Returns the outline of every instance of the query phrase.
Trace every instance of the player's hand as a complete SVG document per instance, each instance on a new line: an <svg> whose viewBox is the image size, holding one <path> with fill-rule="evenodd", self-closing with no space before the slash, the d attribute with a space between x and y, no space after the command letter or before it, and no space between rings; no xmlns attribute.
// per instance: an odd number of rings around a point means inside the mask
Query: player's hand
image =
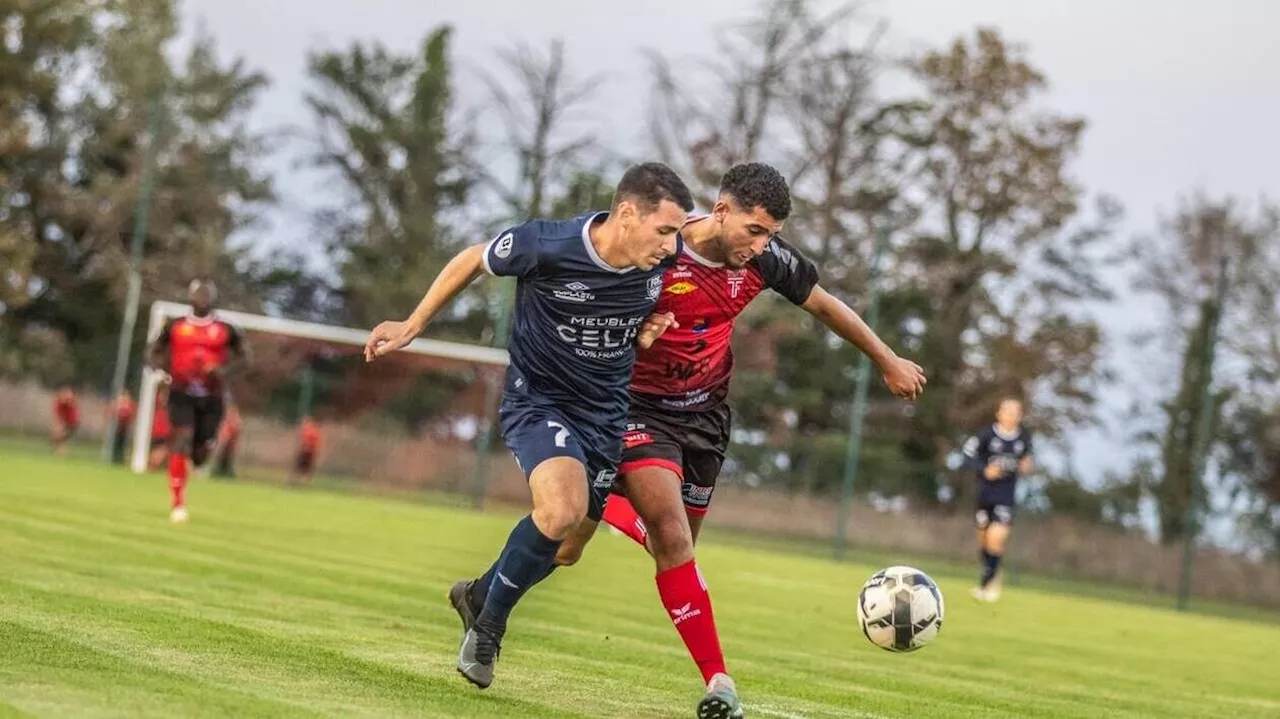
<svg viewBox="0 0 1280 719"><path fill-rule="evenodd" d="M637 338L637 346L641 349L648 349L667 329L680 327L676 320L673 312L654 313L646 319Z"/></svg>
<svg viewBox="0 0 1280 719"><path fill-rule="evenodd" d="M1031 457L1028 456L1021 459L1018 464L1018 470L1020 474L1027 475L1034 469L1034 463Z"/></svg>
<svg viewBox="0 0 1280 719"><path fill-rule="evenodd" d="M986 466L984 470L984 477L988 480L995 480L1000 478L1002 474L1002 470L1000 465L999 460L994 460Z"/></svg>
<svg viewBox="0 0 1280 719"><path fill-rule="evenodd" d="M374 328L364 349L365 362L371 362L378 358L400 349L411 343L418 333L405 321L385 321Z"/></svg>
<svg viewBox="0 0 1280 719"><path fill-rule="evenodd" d="M907 359L896 356L882 368L884 382L893 395L902 399L915 400L922 393L927 382L923 369L915 363Z"/></svg>

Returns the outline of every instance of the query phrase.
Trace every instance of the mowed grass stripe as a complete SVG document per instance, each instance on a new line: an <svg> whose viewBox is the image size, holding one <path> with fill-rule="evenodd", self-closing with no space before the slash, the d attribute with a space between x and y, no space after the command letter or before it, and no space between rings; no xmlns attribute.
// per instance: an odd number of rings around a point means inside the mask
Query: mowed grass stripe
<svg viewBox="0 0 1280 719"><path fill-rule="evenodd" d="M500 546L516 514L483 515L405 502L199 480L192 490L193 523L183 528L167 524L163 478L139 478L95 465L0 453L0 617L27 632L13 642L36 644L48 633L84 651L87 668L106 658L140 664L150 683L119 689L126 701L106 701L112 669L91 669L71 680L20 652L0 676L0 702L37 716L550 716L689 717L700 692L698 678L655 596L651 561L629 541L601 535L578 567L562 570L523 602L513 622L494 688L482 694L452 673L459 626L442 593L454 579L480 572ZM949 615L939 642L920 653L896 657L869 646L853 620L853 597L873 567L709 543L698 554L713 591L728 657L748 704L761 716L848 717L926 717L1275 716L1280 690L1270 670L1280 643L1278 627L1015 589L996 607L972 605L964 583L943 575ZM251 708L240 711L202 709L175 699L172 711L159 711L168 681L176 694L228 691ZM144 709L110 713L110 704Z"/></svg>

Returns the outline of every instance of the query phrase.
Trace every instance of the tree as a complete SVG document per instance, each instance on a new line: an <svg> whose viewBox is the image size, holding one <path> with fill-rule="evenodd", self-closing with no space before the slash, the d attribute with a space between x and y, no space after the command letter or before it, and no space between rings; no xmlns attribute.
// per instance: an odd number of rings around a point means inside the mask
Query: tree
<svg viewBox="0 0 1280 719"><path fill-rule="evenodd" d="M471 183L462 156L469 140L452 129L451 63L449 57L450 28L441 26L425 38L417 54L396 54L380 44L355 43L345 51L314 52L308 59L308 72L316 88L305 97L316 123L314 164L335 174L342 186L343 201L318 213L316 223L337 263L345 322L369 326L386 318L402 315L416 304L425 288L461 244L450 223L463 203ZM474 335L475 316L464 329L442 317L443 326L454 325L463 336Z"/></svg>
<svg viewBox="0 0 1280 719"><path fill-rule="evenodd" d="M122 0L115 2L22 4L5 15L6 27L16 30L4 62L25 68L3 77L10 90L0 96L25 98L19 113L28 128L13 135L27 138L23 150L0 161L10 198L4 224L9 247L15 236L23 238L25 265L17 265L21 299L6 302L3 332L15 336L39 331L61 339L74 359L70 372L79 379L106 377L119 325L127 275L128 242L139 194L149 118L158 118L157 170L143 284L143 303L157 297L173 297L194 271L219 276L233 300L238 254L229 243L232 235L247 227L257 206L271 200L270 186L254 166L263 150L260 138L245 130L244 117L266 80L237 62L220 66L209 38L199 38L184 65L172 68L163 49L176 33L176 18L169 0Z"/></svg>
<svg viewBox="0 0 1280 719"><path fill-rule="evenodd" d="M1034 100L1048 86L1044 75L1029 63L1024 49L1006 43L994 29L979 29L971 39L959 38L944 50L928 51L907 63L924 108L894 132L912 145L907 192L917 198L921 218L899 255L899 271L905 279L902 300L912 306L918 354L931 382L914 415L904 446L907 459L922 469L911 479L909 491L919 502L937 503L945 458L958 444L960 431L988 418L1002 394L1051 398L1032 407L1036 429L1051 435L1065 423L1085 419L1095 397L1081 380L1097 376L1102 335L1082 307L1065 307L1062 300L1105 300L1110 296L1095 274L1099 258L1092 255L1119 215L1113 202L1102 203L1097 220L1070 234L1082 190L1069 178L1068 164L1078 151L1084 119L1035 109ZM1056 282L1036 275L1036 266L1057 271L1070 266L1073 273Z"/></svg>
<svg viewBox="0 0 1280 719"><path fill-rule="evenodd" d="M1274 248L1280 241L1280 209L1264 203L1255 217L1233 198L1214 200L1199 194L1181 201L1174 215L1162 221L1159 237L1140 237L1130 249L1140 264L1134 288L1157 299L1164 312L1164 325L1155 337L1162 353L1180 358L1169 370L1175 376L1174 389L1161 400L1160 425L1148 426L1139 437L1153 453L1138 459L1158 514L1160 541L1173 544L1198 531L1198 525L1188 525L1188 516L1202 516L1212 511L1210 486L1205 485L1194 449L1203 445L1210 456L1219 458L1218 476L1232 495L1264 501L1259 517L1266 516L1271 478L1270 455L1275 394L1267 377L1274 333L1265 319L1276 318L1277 256ZM1234 357L1251 363L1254 369L1243 376L1233 375L1222 360ZM1222 338L1215 363L1208 354L1208 341L1216 326ZM1200 415L1207 410L1210 418L1208 437L1201 437ZM1215 289L1221 278L1227 290L1220 305ZM1204 387L1211 387L1206 408Z"/></svg>

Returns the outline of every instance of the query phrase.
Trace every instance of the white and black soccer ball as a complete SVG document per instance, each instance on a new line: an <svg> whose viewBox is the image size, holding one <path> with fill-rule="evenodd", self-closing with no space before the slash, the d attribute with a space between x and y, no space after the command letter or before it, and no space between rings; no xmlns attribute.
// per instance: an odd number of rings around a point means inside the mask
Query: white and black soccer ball
<svg viewBox="0 0 1280 719"><path fill-rule="evenodd" d="M865 635L873 644L892 652L912 652L934 640L941 629L944 612L944 602L942 594L936 583L924 572L908 566L894 566L879 571L872 575L863 586L859 594L857 612L859 624Z"/></svg>

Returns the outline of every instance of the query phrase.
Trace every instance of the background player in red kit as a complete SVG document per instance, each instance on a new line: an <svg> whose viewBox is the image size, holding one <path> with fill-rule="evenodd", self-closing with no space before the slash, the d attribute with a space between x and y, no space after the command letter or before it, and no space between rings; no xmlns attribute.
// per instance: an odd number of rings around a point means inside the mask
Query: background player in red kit
<svg viewBox="0 0 1280 719"><path fill-rule="evenodd" d="M247 360L244 344L238 330L213 315L216 287L209 281L193 280L189 289L189 300L192 306L192 315L168 321L149 351L150 364L154 367L167 371L171 378L168 409L172 430L169 460L169 473L172 502L171 519L176 522L186 521L185 490L189 470L188 459L201 467L208 458L224 411L225 376L232 360Z"/></svg>
<svg viewBox="0 0 1280 719"><path fill-rule="evenodd" d="M56 391L53 407L53 418L51 438L55 453L63 456L66 452L66 443L78 430L80 419L78 400L73 389L69 386L62 386Z"/></svg>
<svg viewBox="0 0 1280 719"><path fill-rule="evenodd" d="M309 483L313 480L321 439L321 432L319 426L311 416L305 416L299 424L298 447L293 470L290 476L290 484Z"/></svg>
<svg viewBox="0 0 1280 719"><path fill-rule="evenodd" d="M818 268L776 235L792 208L786 180L770 165L750 163L734 166L723 176L719 198L709 215L690 219L680 232L685 242L681 262L665 273L659 301L638 340L639 351L630 388L630 411L616 493L605 506L603 519L646 546L655 559L657 588L663 605L707 683L707 694L699 708L699 717L735 717L743 715L735 688L727 673L707 589L694 559L694 542L710 501L730 437L730 411L726 401L733 364L730 342L735 319L759 293L771 288L812 315L876 361L892 394L912 400L924 389L925 377L919 365L897 356L847 305L818 286ZM566 540L557 553L557 565L576 563L590 535L583 533Z"/></svg>

